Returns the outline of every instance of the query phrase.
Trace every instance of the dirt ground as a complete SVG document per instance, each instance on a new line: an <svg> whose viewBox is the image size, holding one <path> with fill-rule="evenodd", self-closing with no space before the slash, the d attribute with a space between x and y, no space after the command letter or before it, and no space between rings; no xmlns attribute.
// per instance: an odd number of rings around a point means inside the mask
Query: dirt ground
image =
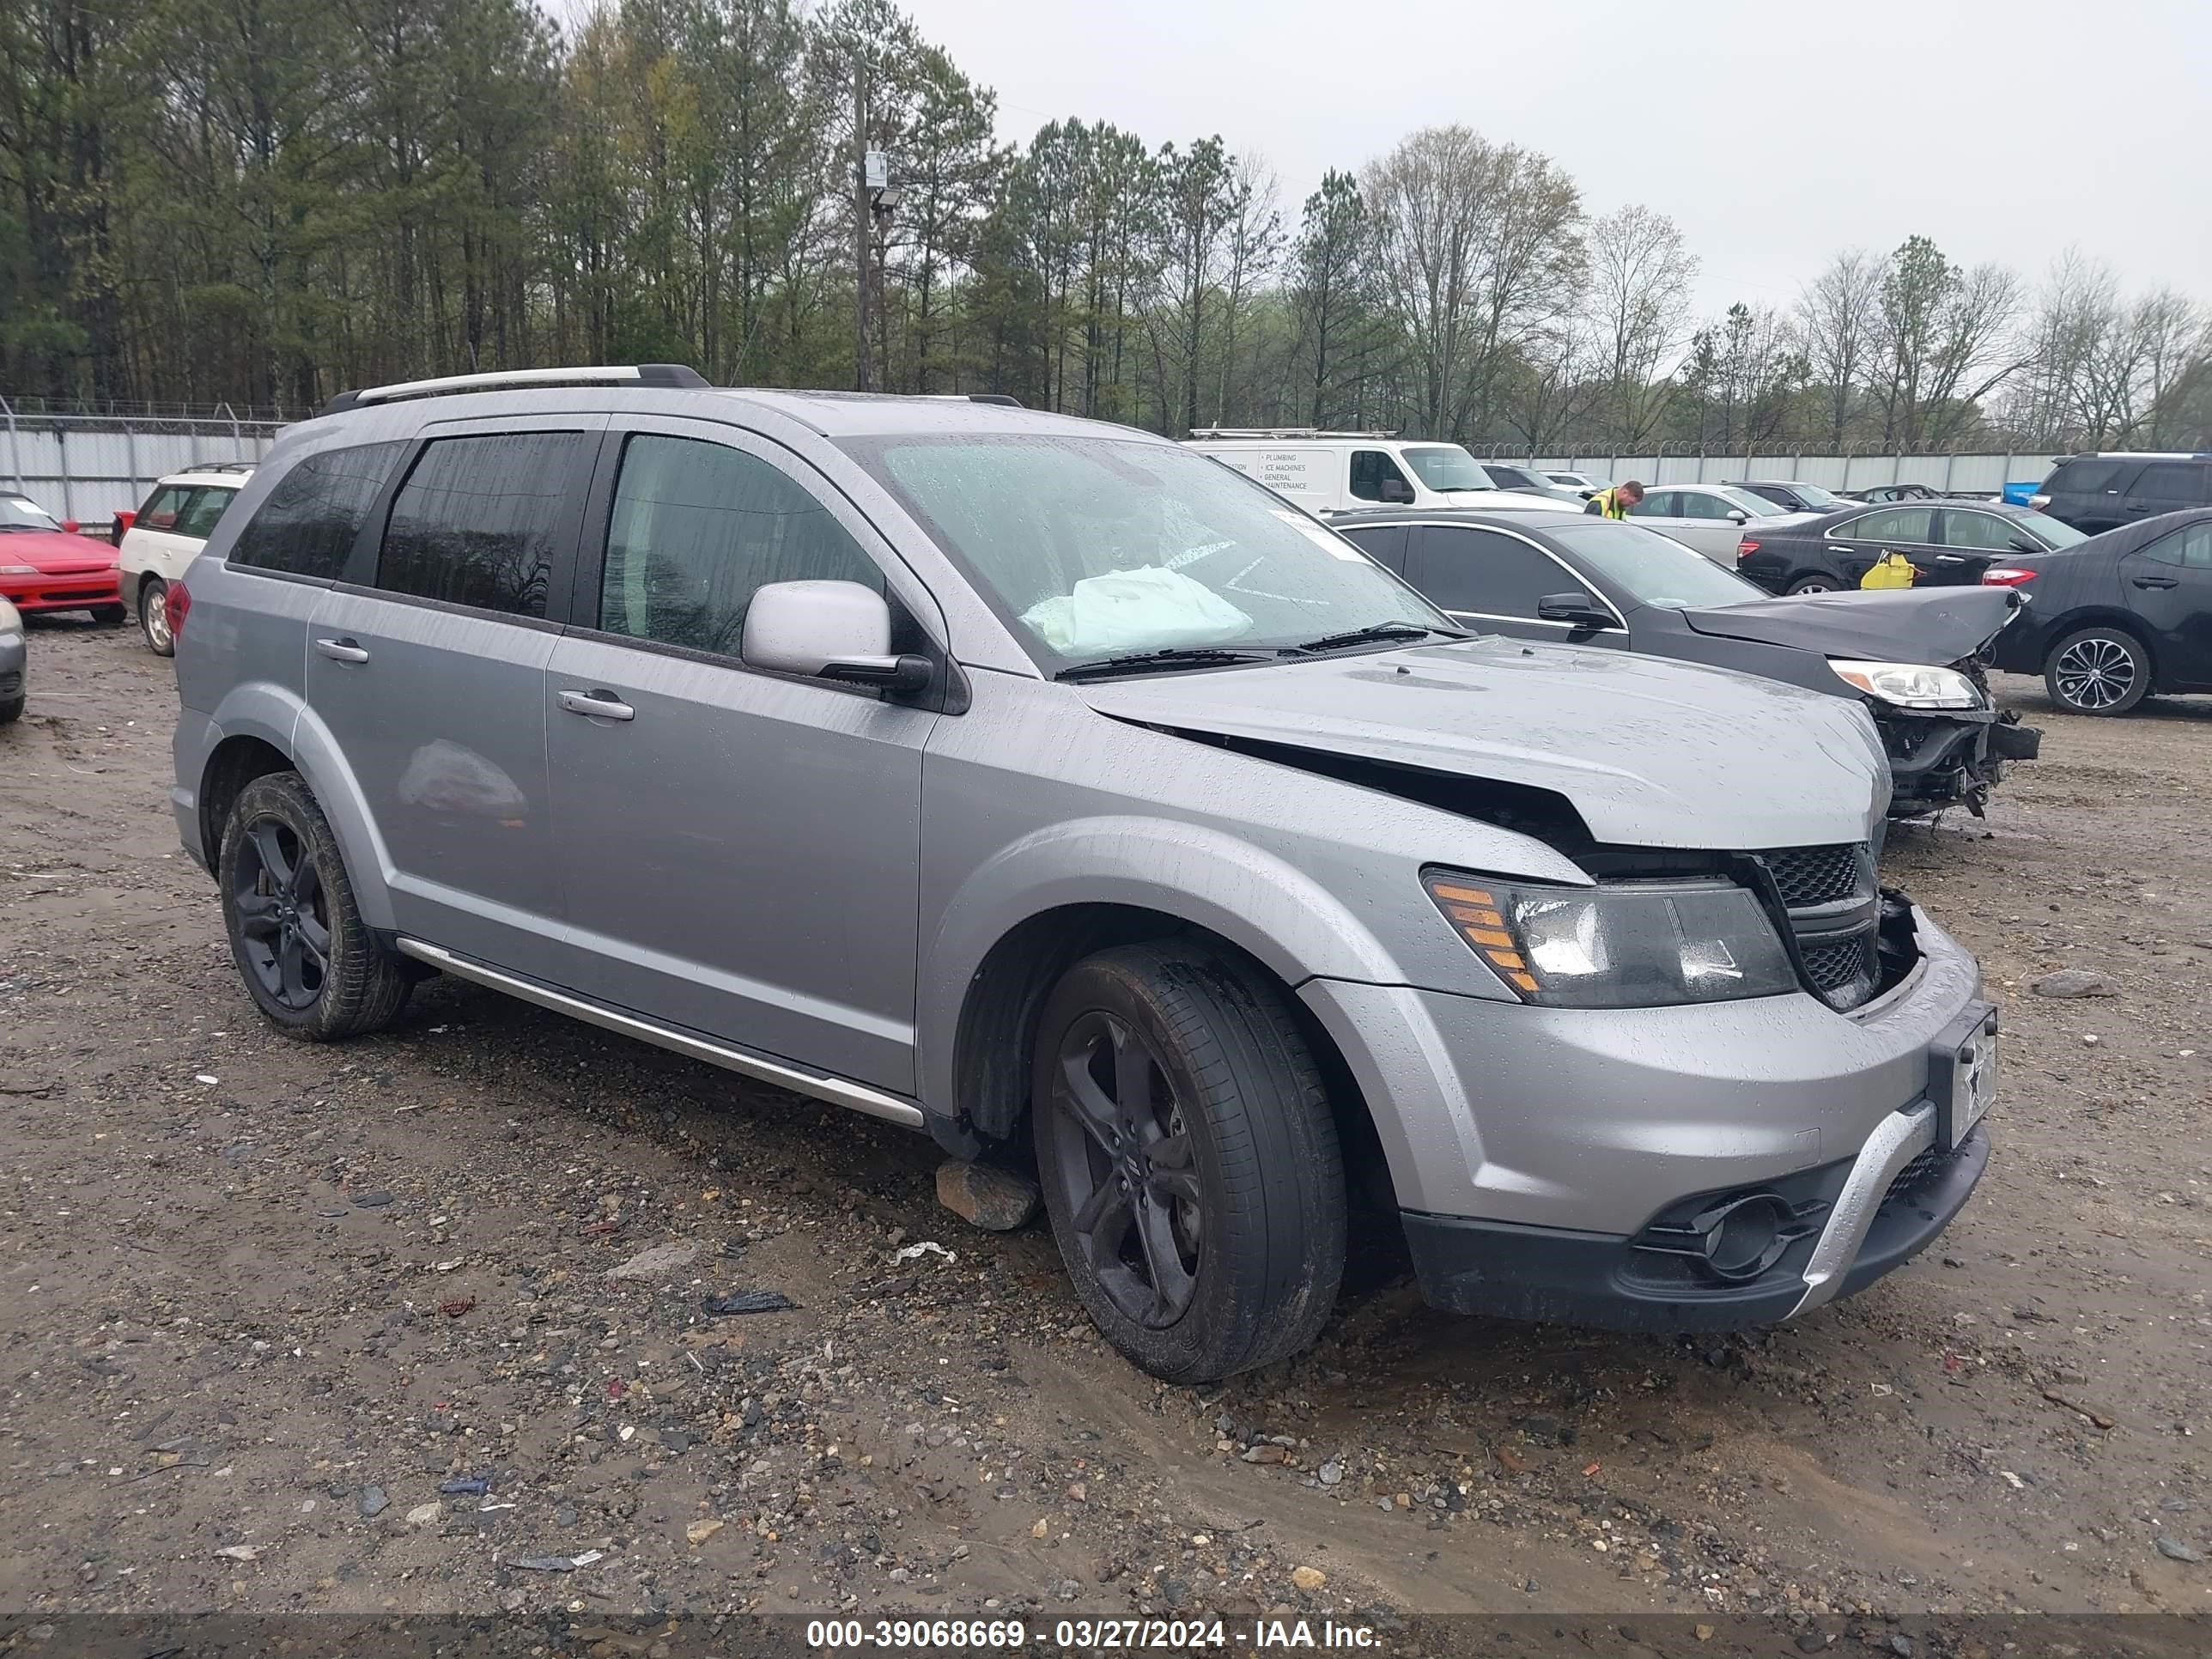
<svg viewBox="0 0 2212 1659"><path fill-rule="evenodd" d="M224 951L214 888L179 852L167 805L172 673L130 630L34 627L29 714L0 735L0 1300L8 1331L0 1427L0 1612L814 1612L1353 1613L1382 1625L1449 1612L1843 1614L2212 1609L2212 700L2164 700L2120 722L2060 716L2033 681L1999 684L2045 738L2045 760L2016 769L1990 815L1895 835L1886 872L1980 954L2007 1035L1991 1170L1967 1212L1929 1253L1858 1297L1767 1334L1675 1340L1519 1327L1431 1313L1402 1280L1355 1288L1310 1356L1203 1392L1156 1384L1091 1335L1043 1230L985 1236L937 1207L927 1142L452 981L427 984L393 1032L337 1048L293 1044L264 1029ZM2114 995L2057 1001L2029 994L2035 976L2069 965L2103 973ZM756 1288L787 1292L795 1311L710 1318L702 1297Z"/></svg>

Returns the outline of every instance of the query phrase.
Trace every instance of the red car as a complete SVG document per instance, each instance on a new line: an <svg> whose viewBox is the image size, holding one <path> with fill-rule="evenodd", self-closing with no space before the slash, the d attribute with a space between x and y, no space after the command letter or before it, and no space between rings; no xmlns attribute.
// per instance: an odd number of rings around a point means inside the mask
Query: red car
<svg viewBox="0 0 2212 1659"><path fill-rule="evenodd" d="M76 526L60 524L24 495L0 491L0 596L25 614L88 610L100 623L120 623L127 615L121 596L118 550L107 544L76 533Z"/></svg>

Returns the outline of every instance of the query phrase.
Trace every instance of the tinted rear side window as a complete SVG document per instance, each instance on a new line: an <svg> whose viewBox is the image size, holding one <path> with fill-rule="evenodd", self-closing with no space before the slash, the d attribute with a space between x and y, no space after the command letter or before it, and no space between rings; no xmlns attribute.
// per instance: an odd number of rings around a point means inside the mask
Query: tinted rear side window
<svg viewBox="0 0 2212 1659"><path fill-rule="evenodd" d="M1833 533L1847 539L1920 544L1929 542L1934 510L1925 507L1896 507L1870 514L1850 521Z"/></svg>
<svg viewBox="0 0 2212 1659"><path fill-rule="evenodd" d="M178 516L191 492L184 486L164 486L157 490L148 501L134 521L137 526L151 531L167 532L173 529Z"/></svg>
<svg viewBox="0 0 2212 1659"><path fill-rule="evenodd" d="M2138 464L2130 461L2087 459L2063 464L2053 474L2047 485L2047 492L2088 493L2123 489L2136 471Z"/></svg>
<svg viewBox="0 0 2212 1659"><path fill-rule="evenodd" d="M573 477L589 460L585 434L528 433L448 438L430 442L396 496L382 543L374 585L389 592L529 617L544 617L554 549L563 530L562 511Z"/></svg>
<svg viewBox="0 0 2212 1659"><path fill-rule="evenodd" d="M227 558L229 565L335 580L341 575L359 529L405 446L398 441L325 451L297 463L278 483L240 534Z"/></svg>
<svg viewBox="0 0 2212 1659"><path fill-rule="evenodd" d="M2130 492L2154 501L2172 502L2179 505L2198 505L2212 503L2212 467L2185 462L2167 462L2146 465Z"/></svg>
<svg viewBox="0 0 2212 1659"><path fill-rule="evenodd" d="M235 495L235 490L228 488L207 486L198 488L178 515L173 526L173 534L204 540L210 535Z"/></svg>

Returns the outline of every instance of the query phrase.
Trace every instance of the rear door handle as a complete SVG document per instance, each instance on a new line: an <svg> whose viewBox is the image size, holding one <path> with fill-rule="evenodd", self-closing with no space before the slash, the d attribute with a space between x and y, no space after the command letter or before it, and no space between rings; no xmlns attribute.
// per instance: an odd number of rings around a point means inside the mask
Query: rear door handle
<svg viewBox="0 0 2212 1659"><path fill-rule="evenodd" d="M2179 586L2178 579L2148 576L2139 576L2132 579L2134 586L2142 589L2171 589Z"/></svg>
<svg viewBox="0 0 2212 1659"><path fill-rule="evenodd" d="M562 690L557 695L561 707L568 712L587 717L626 721L634 720L635 712L633 707L617 700L611 693L602 690Z"/></svg>
<svg viewBox="0 0 2212 1659"><path fill-rule="evenodd" d="M369 661L369 653L350 638L329 639L320 637L314 641L315 649L322 655L335 661L353 664L362 664Z"/></svg>

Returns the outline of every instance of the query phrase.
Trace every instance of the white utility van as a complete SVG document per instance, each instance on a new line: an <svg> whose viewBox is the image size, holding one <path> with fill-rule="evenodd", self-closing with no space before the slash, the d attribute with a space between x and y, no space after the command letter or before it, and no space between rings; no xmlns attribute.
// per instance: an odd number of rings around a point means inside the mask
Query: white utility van
<svg viewBox="0 0 2212 1659"><path fill-rule="evenodd" d="M1318 515L1390 506L1478 507L1491 510L1559 510L1561 502L1546 496L1493 488L1488 477L1463 446L1405 439L1383 432L1336 432L1296 428L1199 428L1186 442Z"/></svg>

